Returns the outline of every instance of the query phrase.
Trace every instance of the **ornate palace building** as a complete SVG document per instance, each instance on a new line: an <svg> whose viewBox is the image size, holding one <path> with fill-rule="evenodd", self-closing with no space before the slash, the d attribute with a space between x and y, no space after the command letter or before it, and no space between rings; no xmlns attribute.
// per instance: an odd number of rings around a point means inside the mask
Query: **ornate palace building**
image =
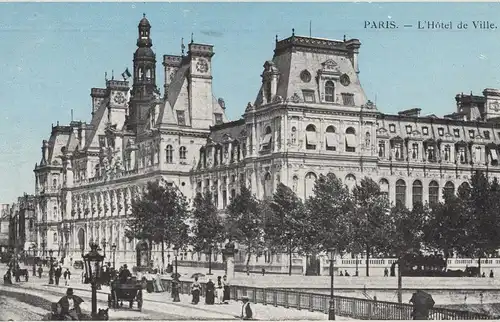
<svg viewBox="0 0 500 322"><path fill-rule="evenodd" d="M226 119L224 101L214 97L212 90L212 67L213 46L190 42L187 54L162 56L165 77L161 96L156 79L156 56L152 49L149 21L143 17L138 26L137 49L133 57L133 76L131 85L127 80L106 80L106 88L91 88L92 105L90 122L74 121L67 125L53 125L50 138L43 141L41 162L35 166L37 207L37 243L39 248L50 249L75 258L88 249L89 239L117 245L117 262L136 263L136 249L141 243L128 241L123 234L132 199L143 191L148 181L162 179L179 188L189 199L197 192L211 189L218 207L223 210L244 183L260 198L270 197L279 181L289 186L303 199L311 194L314 182L319 175L333 172L351 187L364 176L374 178L393 202L401 202L410 207L417 201L437 202L445 189L455 190L469 178L472 171L479 169L498 176L498 144L500 140L500 90L486 89L481 96L456 95L457 112L443 117L421 116L418 108L392 115L383 114L366 96L359 80L358 56L361 43L356 39L333 40L296 36L276 41L274 56L264 63L260 89L254 102L248 104L241 119L230 122ZM252 258L254 264L287 271L284 254L264 259ZM185 254L183 260L205 260L198 254Z"/></svg>

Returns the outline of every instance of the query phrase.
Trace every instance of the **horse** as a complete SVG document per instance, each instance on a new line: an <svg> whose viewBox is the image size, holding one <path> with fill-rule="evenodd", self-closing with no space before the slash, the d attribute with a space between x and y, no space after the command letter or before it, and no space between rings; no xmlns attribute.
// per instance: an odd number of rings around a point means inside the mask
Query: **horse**
<svg viewBox="0 0 500 322"><path fill-rule="evenodd" d="M24 276L26 282L28 281L29 277L28 269L17 269L19 270L14 270L13 275L15 277L17 282L21 276Z"/></svg>

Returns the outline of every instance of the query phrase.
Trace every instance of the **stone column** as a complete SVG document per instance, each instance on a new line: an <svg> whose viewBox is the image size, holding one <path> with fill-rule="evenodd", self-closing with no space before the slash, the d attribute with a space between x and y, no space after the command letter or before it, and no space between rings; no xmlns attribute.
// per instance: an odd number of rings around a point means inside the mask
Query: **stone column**
<svg viewBox="0 0 500 322"><path fill-rule="evenodd" d="M223 254L225 259L226 265L226 275L228 278L233 278L235 277L234 260L235 255L237 252L236 248L235 250L235 245L230 240L226 245L224 251L223 249Z"/></svg>

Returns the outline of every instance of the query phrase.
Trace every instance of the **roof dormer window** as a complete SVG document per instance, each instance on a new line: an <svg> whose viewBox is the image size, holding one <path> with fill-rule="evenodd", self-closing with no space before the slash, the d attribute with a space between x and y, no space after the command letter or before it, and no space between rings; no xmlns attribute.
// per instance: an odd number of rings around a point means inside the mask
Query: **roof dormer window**
<svg viewBox="0 0 500 322"><path fill-rule="evenodd" d="M335 102L334 98L335 86L333 82L333 81L329 81L331 80L325 82L325 101L328 102Z"/></svg>

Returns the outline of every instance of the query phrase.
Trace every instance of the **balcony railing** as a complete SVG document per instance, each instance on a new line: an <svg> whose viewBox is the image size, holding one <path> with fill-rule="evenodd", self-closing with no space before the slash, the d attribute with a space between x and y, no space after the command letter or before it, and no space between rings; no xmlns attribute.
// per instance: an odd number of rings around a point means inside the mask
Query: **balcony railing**
<svg viewBox="0 0 500 322"><path fill-rule="evenodd" d="M261 288L231 285L230 288L231 299L236 300L240 300L243 296L247 296L254 303L259 303L266 305L280 306L286 308L305 309L312 311L322 312L328 315L330 296L325 294L321 294L278 289ZM398 303L339 296L334 296L334 302L336 315L340 316L366 320L412 320L413 305L408 304ZM430 319L441 320L449 319L456 320L486 320L495 318L486 314L442 308L432 308L429 313ZM180 294L191 294L191 281L180 281ZM164 279L163 283L168 292L171 292L172 283L170 279ZM206 284L201 282L202 290L203 295L206 291Z"/></svg>

